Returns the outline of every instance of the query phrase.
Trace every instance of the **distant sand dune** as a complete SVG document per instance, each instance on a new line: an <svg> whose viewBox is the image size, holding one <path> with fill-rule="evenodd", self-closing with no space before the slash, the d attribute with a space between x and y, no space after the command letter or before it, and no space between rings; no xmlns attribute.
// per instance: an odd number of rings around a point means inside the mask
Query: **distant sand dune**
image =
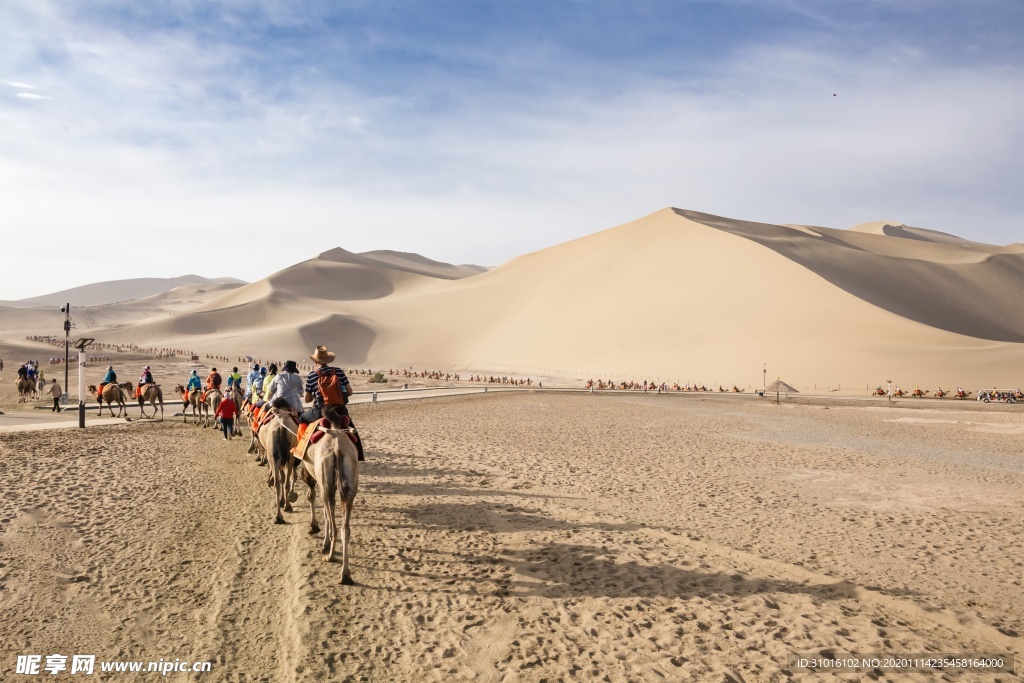
<svg viewBox="0 0 1024 683"><path fill-rule="evenodd" d="M98 323L91 333L104 340L193 348L226 355L251 353L282 358L299 358L317 344L327 344L344 364L441 368L569 377L626 377L760 387L765 362L769 373L800 385L873 385L885 382L985 385L1024 382L1024 253L1017 247L984 245L921 229L908 240L884 233L885 225L850 230L754 223L678 209L664 209L632 222L519 257L484 272L397 252L352 253L338 248L188 308L133 322Z"/></svg>

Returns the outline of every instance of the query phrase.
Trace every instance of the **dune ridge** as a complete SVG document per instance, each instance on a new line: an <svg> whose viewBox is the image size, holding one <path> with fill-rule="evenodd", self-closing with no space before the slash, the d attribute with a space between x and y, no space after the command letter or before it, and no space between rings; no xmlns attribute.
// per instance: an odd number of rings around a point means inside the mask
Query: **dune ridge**
<svg viewBox="0 0 1024 683"><path fill-rule="evenodd" d="M767 373L800 385L873 385L886 381L989 385L1024 382L1024 256L1014 244L1003 247L944 239L904 239L875 231L775 225L730 219L688 210L667 208L631 222L518 257L485 272L453 278L459 268L402 252L356 254L337 248L210 299L195 307L140 321L97 325L90 333L103 340L205 349L217 353L296 357L317 343L331 346L342 363L391 367L419 367L565 377L626 377L758 387Z"/></svg>

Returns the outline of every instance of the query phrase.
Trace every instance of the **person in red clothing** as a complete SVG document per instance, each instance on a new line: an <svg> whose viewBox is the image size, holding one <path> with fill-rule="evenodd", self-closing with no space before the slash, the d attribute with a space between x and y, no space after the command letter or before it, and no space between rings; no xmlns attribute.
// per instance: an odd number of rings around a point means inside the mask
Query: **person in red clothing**
<svg viewBox="0 0 1024 683"><path fill-rule="evenodd" d="M238 412L237 407L232 399L224 399L219 405L216 411L215 416L219 418L224 432L224 440L230 440L230 436L233 430L234 419Z"/></svg>

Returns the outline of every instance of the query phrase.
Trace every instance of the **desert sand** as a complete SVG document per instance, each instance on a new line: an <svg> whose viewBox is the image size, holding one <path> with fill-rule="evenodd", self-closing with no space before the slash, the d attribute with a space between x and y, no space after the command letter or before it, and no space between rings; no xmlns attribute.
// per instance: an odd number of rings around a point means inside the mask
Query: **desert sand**
<svg viewBox="0 0 1024 683"><path fill-rule="evenodd" d="M447 264L400 252L353 253L337 248L246 285L231 284L195 297L196 285L136 301L90 308L76 330L105 342L197 349L217 355L285 358L321 343L329 345L348 366L438 368L456 371L560 377L582 383L591 378L721 385L752 389L779 377L801 390L841 386L861 393L890 379L904 387L1016 387L1024 383L1024 244L987 245L893 221L878 221L843 230L812 226L755 223L680 209L664 209L641 219L514 259L492 269ZM0 335L10 340L44 325L60 333L59 311L0 308Z"/></svg>
<svg viewBox="0 0 1024 683"><path fill-rule="evenodd" d="M773 404L759 399L532 392L360 406L352 409L368 447L353 524L353 587L340 586L340 565L320 563L317 540L306 535L309 511L303 494L284 526L273 525L273 496L243 443L170 420L67 432L3 434L0 485L0 613L5 667L20 653L95 653L101 659L213 661L211 680L517 681L592 680L829 681L835 676L794 672L788 658L796 652L994 652L1024 654L1020 540L1024 535L1024 422L1020 413L974 403L913 409L837 401ZM961 675L882 673L876 680L979 680Z"/></svg>

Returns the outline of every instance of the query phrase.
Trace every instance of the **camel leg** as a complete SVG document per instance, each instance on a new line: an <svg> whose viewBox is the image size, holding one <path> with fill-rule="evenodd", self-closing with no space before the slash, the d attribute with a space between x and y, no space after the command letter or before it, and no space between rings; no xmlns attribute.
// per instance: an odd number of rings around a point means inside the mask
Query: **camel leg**
<svg viewBox="0 0 1024 683"><path fill-rule="evenodd" d="M148 416L145 412L144 407L144 400L140 398L139 400L139 404L140 412L142 418L148 418ZM155 413L154 416L155 418Z"/></svg>
<svg viewBox="0 0 1024 683"><path fill-rule="evenodd" d="M276 503L276 513L275 524L284 524L285 520L282 514L282 510L284 499L284 487L283 474L280 470L277 459L276 452L271 467L271 475L273 479Z"/></svg>
<svg viewBox="0 0 1024 683"><path fill-rule="evenodd" d="M342 536L342 585L354 585L349 568L348 557L350 534L350 521L353 505L353 501L349 499L344 499L344 510Z"/></svg>
<svg viewBox="0 0 1024 683"><path fill-rule="evenodd" d="M310 473L305 465L302 465L301 475L303 480L307 486L307 498L310 508L311 521L310 523L309 534L314 535L320 531L316 518L315 511L316 481Z"/></svg>
<svg viewBox="0 0 1024 683"><path fill-rule="evenodd" d="M321 501L324 509L323 511L325 527L324 540L321 550L322 555L321 559L325 562L332 562L334 555L334 549L337 531L335 511L336 475L334 469L337 465L333 457L317 463L319 478L321 486Z"/></svg>

